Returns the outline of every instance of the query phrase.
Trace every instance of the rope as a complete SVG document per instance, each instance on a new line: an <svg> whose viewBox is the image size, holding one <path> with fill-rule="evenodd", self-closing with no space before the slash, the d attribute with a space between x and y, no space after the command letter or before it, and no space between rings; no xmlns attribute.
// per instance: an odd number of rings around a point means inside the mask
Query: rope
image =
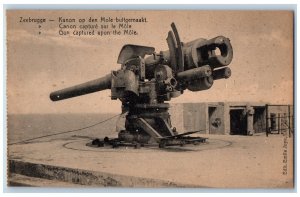
<svg viewBox="0 0 300 197"><path fill-rule="evenodd" d="M104 120L88 126L76 129L60 132L52 134L50 134L42 136L37 137L24 140L8 144L8 145L12 145L26 142L34 140L43 138L57 135L68 133L84 130L98 125L108 121L118 116L121 116L123 113L116 115Z"/></svg>

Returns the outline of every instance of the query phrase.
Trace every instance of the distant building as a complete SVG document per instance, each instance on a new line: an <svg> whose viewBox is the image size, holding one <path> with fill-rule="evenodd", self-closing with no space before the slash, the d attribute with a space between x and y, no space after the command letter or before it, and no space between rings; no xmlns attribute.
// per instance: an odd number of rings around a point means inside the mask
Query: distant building
<svg viewBox="0 0 300 197"><path fill-rule="evenodd" d="M172 125L175 126L179 133L190 131L199 131L204 134L251 135L258 133L266 132L267 128L271 132L284 132L293 126L293 106L285 105L272 105L265 103L241 102L213 102L209 103L189 103L171 104L170 110Z"/></svg>

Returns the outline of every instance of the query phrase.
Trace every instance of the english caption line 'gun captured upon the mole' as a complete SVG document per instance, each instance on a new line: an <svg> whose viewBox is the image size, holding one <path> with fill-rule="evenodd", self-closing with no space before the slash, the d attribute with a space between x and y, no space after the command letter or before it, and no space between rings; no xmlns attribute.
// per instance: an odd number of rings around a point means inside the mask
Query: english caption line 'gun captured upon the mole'
<svg viewBox="0 0 300 197"><path fill-rule="evenodd" d="M192 132L178 135L175 128L171 126L170 116L168 112L169 104L165 102L184 93L184 90L197 91L207 90L212 87L214 80L225 79L230 77L232 71L227 66L231 63L233 56L233 52L232 47L228 38L220 36L207 40L202 38L186 43L181 42L176 28L174 23L171 23L172 31L168 31L167 42L169 50L157 52L151 47L127 44L122 48L117 61L121 65L121 69L112 72L104 77L78 85L51 93L50 97L52 101L57 101L91 93L107 89L111 89L111 100L119 99L122 103L122 111L127 112L125 126L125 130L121 130L117 139L111 141L107 139L104 141L118 143L122 141L131 143L140 144L158 143L162 147L168 145L192 143L196 142L203 141L203 138L191 137L186 136Z"/></svg>

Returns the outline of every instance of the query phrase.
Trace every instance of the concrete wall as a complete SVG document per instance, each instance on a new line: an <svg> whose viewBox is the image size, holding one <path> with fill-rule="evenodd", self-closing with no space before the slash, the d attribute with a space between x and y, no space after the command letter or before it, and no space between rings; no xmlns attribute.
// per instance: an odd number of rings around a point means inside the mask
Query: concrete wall
<svg viewBox="0 0 300 197"><path fill-rule="evenodd" d="M178 133L182 133L184 132L201 130L200 134L201 133L208 133L208 128L206 123L208 114L207 109L207 104L205 103L177 103L175 104L171 104L170 107L169 112L171 116L171 118L172 126L176 127Z"/></svg>
<svg viewBox="0 0 300 197"><path fill-rule="evenodd" d="M181 133L191 131L200 131L200 133L207 134L211 133L214 134L225 134L225 128L227 124L224 113L225 107L223 102L218 103L189 103L171 104L170 111L169 111L171 116L172 126L175 126L178 132ZM215 110L209 114L209 108L215 108Z"/></svg>
<svg viewBox="0 0 300 197"><path fill-rule="evenodd" d="M225 116L225 107L223 102L218 102L220 103L208 103L208 112L207 123L208 123L207 127L209 131L208 133L211 134L225 134L225 127L226 123Z"/></svg>
<svg viewBox="0 0 300 197"><path fill-rule="evenodd" d="M175 126L178 133L182 133L185 132L183 124L184 120L183 119L183 104L179 103L177 104L170 104L169 112L171 117L171 123L174 128Z"/></svg>
<svg viewBox="0 0 300 197"><path fill-rule="evenodd" d="M269 105L268 106L268 112L271 113L288 113L288 108L287 104L286 106L279 106L273 105L275 106Z"/></svg>
<svg viewBox="0 0 300 197"><path fill-rule="evenodd" d="M230 105L228 103L224 103L224 134L229 135L230 133Z"/></svg>
<svg viewBox="0 0 300 197"><path fill-rule="evenodd" d="M201 133L212 134L230 134L230 110L239 109L246 109L246 105L254 108L254 113L253 128L255 133L261 132L265 132L266 124L266 114L265 103L231 102L213 102L211 103L185 103L171 104L170 110L172 125L177 128L178 133L184 133L182 132L201 130L200 134ZM288 106L269 106L268 110L269 118L271 113L286 113L288 116ZM293 114L293 106L290 107L291 114ZM293 124L292 121L293 117L291 117L291 124ZM270 120L269 125L270 127Z"/></svg>
<svg viewBox="0 0 300 197"><path fill-rule="evenodd" d="M184 130L187 131L196 131L200 130L200 133L207 133L207 129L208 130L206 125L207 115L207 104L205 103L184 103L183 106L183 118L184 124L183 122Z"/></svg>

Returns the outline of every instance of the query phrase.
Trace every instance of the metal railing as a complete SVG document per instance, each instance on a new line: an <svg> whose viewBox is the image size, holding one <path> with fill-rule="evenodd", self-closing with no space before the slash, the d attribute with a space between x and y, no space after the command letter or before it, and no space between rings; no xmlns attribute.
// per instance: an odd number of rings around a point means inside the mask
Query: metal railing
<svg viewBox="0 0 300 197"><path fill-rule="evenodd" d="M293 136L294 130L294 116L293 109L291 105L266 105L266 137L270 134L281 134L288 135L290 138L292 134Z"/></svg>

